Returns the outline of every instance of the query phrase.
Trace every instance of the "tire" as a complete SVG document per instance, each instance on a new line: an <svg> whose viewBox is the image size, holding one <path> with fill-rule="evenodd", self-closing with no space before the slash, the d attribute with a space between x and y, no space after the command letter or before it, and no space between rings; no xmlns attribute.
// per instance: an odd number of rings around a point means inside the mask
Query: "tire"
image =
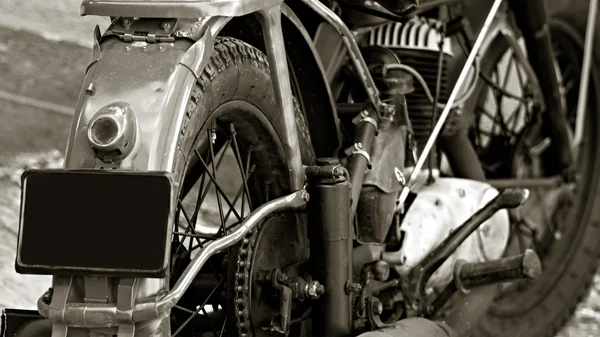
<svg viewBox="0 0 600 337"><path fill-rule="evenodd" d="M555 335L567 321L588 291L597 268L600 253L600 178L597 173L600 168L600 139L597 135L600 130L600 62L600 53L596 52L592 66L586 113L586 122L581 157L578 163L578 178L576 183L572 208L568 216L557 221L562 229L562 239L553 240L537 252L540 256L544 270L539 279L503 297L497 298L487 315L481 319L474 336L497 336L550 337ZM583 41L588 1L548 1L549 10L552 17L550 26L555 45L562 49L557 59L563 71L568 59L580 73L584 45L577 43L577 39ZM574 90L565 95L568 117L576 107L579 78L577 78ZM491 62L498 57L499 51L493 49L503 45L497 41L482 57L482 72L486 62ZM600 34L595 35L595 44L600 43Z"/></svg>
<svg viewBox="0 0 600 337"><path fill-rule="evenodd" d="M192 90L178 143L179 153L174 166L174 181L179 182L178 194L180 202L176 217L177 228L183 228L194 222L195 231L213 231L212 238L222 235L221 230L232 221L224 220L228 202L237 206L236 210L229 209L230 219L236 220L238 211L241 219L249 214L244 208L255 208L267 201L290 193L290 184L283 142L283 119L277 106L271 82L267 58L261 51L241 41L232 38L220 37L216 42L213 53L196 85ZM204 324L201 317L195 317L191 324L184 325L190 313L206 299L206 307L212 304L213 312L203 311L207 316L212 315L210 326L220 321L227 337L237 335L235 307L229 295L235 283L230 279L234 274L227 269L235 262L237 249L234 247L211 258L197 277L210 281L212 276L221 281L213 288L219 296L208 295L205 288L191 286L178 305L186 307L189 312L179 312L177 308L172 309L171 322L172 334L181 327L184 335L219 336ZM176 282L194 254L189 242L195 240L176 235L172 250L172 271L171 286ZM297 107L296 120L299 129L303 163L309 165L314 163L314 155L304 115ZM201 206L210 197L216 197L217 203L202 211ZM241 190L241 199L249 202L240 208L233 195ZM194 218L194 205L199 205L195 211L204 221L200 229ZM241 185L234 185L235 175L242 175ZM222 193L212 187L208 188L205 182L211 181L212 186L218 186ZM244 175L247 179L247 187L243 185ZM203 188L207 198L200 197ZM226 146L221 155L216 152ZM240 170L231 168L237 163ZM220 212L213 211L216 204ZM214 225L213 220L222 222ZM202 239L197 239L199 246Z"/></svg>

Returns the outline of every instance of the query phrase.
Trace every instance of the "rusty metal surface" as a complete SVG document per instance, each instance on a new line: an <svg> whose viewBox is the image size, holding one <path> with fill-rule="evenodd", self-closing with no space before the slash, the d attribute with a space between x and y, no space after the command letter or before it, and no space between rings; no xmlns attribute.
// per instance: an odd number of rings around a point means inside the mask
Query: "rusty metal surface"
<svg viewBox="0 0 600 337"><path fill-rule="evenodd" d="M208 16L224 16L233 17L246 15L275 5L282 2L282 0L211 0L197 1L157 0L141 1L103 0L99 1L93 0L82 1L81 10L81 15L109 16L159 18L196 18Z"/></svg>

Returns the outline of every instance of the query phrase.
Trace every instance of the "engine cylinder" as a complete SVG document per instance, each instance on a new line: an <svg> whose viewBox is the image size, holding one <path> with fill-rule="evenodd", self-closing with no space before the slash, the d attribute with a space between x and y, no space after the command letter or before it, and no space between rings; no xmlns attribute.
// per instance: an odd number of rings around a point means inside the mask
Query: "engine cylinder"
<svg viewBox="0 0 600 337"><path fill-rule="evenodd" d="M438 28L439 22L429 18L419 18L404 23L394 22L383 25L371 31L367 39L367 45L382 47L392 51L396 54L401 63L414 69L423 79L432 96L435 97L439 52L440 33ZM433 105L422 84L415 77L414 81L414 91L406 95L408 111L415 139L418 144L418 153L420 154L435 125L432 123ZM444 56L442 64L440 95L440 102L445 102L449 96L447 60L452 57L451 39L445 37L443 46ZM458 120L456 114L452 113L446 121L443 134L453 133Z"/></svg>

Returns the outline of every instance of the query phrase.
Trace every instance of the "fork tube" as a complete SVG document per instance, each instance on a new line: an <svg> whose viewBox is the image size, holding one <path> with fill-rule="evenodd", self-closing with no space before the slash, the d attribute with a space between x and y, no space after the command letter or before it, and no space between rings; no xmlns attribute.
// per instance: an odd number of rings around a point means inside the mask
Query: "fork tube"
<svg viewBox="0 0 600 337"><path fill-rule="evenodd" d="M556 149L558 164L561 170L568 169L573 162L573 154L570 147L570 139L567 121L562 104L557 73L554 61L554 55L550 33L547 21L546 7L543 0L522 1L518 0L510 0L509 3L517 23L523 34L531 65L538 77L544 98L547 118L550 128L553 147Z"/></svg>
<svg viewBox="0 0 600 337"><path fill-rule="evenodd" d="M269 58L270 71L277 103L282 112L284 123L284 138L283 140L288 162L288 168L291 180L291 188L293 192L299 190L303 187L304 177L297 129L294 108L292 92L291 87L281 22L281 2L275 6L258 12L261 21L267 54Z"/></svg>
<svg viewBox="0 0 600 337"><path fill-rule="evenodd" d="M589 88L589 80L592 57L593 45L596 34L595 34L598 5L598 0L590 0L585 38L584 55L581 75L580 86L576 116L576 123L572 148L574 149L576 155L578 154L579 144L581 143L585 119L585 113L587 106L586 102Z"/></svg>

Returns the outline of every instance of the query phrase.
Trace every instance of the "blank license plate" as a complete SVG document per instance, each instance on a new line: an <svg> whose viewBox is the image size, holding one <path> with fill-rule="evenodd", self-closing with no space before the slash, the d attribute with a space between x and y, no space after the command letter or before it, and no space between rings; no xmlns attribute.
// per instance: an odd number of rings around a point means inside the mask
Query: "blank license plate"
<svg viewBox="0 0 600 337"><path fill-rule="evenodd" d="M16 268L18 273L26 274L99 275L113 276L164 277L167 271L171 236L170 230L172 185L169 176L165 173L106 171L30 170L23 173L21 209Z"/></svg>

